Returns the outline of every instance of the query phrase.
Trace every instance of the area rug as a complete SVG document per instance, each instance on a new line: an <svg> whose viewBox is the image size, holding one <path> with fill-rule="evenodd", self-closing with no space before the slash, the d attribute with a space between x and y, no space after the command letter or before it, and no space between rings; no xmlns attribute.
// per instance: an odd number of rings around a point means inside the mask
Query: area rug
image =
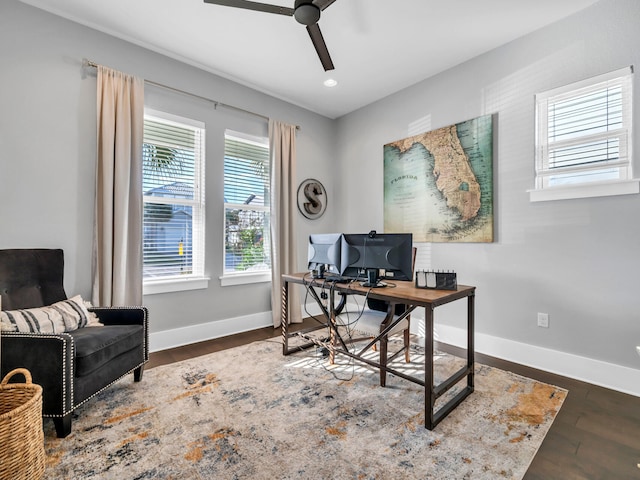
<svg viewBox="0 0 640 480"><path fill-rule="evenodd" d="M315 348L284 357L280 340L258 342L146 371L142 383L134 383L132 378L123 379L77 410L70 437L57 439L51 421L45 422L46 478L51 479L367 479L522 479L567 394L565 390L488 366L476 365L475 391L431 432L424 427L424 393L420 386L390 374L385 388L379 386L379 374L371 368L357 365L346 356L339 356L334 366ZM438 352L435 359L436 378L456 370L461 360ZM414 349L410 365L401 360L393 365L419 376L424 359L422 351Z"/></svg>

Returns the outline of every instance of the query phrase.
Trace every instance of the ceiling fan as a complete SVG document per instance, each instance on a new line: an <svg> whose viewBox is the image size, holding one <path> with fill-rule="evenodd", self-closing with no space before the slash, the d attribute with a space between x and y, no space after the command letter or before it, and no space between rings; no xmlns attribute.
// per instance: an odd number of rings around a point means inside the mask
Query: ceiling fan
<svg viewBox="0 0 640 480"><path fill-rule="evenodd" d="M293 16L298 22L306 26L307 30L325 71L333 70L334 66L318 24L320 18L321 12L335 2L335 0L296 0L293 8L261 3L245 0L204 0L205 3L220 5L278 14L289 16Z"/></svg>

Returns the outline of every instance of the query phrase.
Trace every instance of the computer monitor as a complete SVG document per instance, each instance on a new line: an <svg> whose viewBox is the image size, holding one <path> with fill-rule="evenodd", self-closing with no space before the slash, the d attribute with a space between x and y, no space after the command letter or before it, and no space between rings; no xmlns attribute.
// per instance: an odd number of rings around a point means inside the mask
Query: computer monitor
<svg viewBox="0 0 640 480"><path fill-rule="evenodd" d="M413 270L412 233L392 233L378 234L373 231L367 234L343 234L342 238L341 267L340 272L342 276L364 280L370 282L367 272L369 270L377 270L376 277L397 280L413 281Z"/></svg>
<svg viewBox="0 0 640 480"><path fill-rule="evenodd" d="M335 274L339 274L341 263L341 242L342 234L336 233L329 233L327 234L312 234L309 236L308 249L308 266L309 270L324 271Z"/></svg>

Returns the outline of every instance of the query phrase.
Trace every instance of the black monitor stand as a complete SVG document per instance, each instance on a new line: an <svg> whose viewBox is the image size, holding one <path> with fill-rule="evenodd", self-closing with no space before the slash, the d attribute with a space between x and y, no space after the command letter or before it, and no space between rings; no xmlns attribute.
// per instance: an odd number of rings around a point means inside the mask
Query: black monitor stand
<svg viewBox="0 0 640 480"><path fill-rule="evenodd" d="M367 269L367 281L360 284L364 287L375 288L385 287L387 285L383 282L378 282L378 269Z"/></svg>

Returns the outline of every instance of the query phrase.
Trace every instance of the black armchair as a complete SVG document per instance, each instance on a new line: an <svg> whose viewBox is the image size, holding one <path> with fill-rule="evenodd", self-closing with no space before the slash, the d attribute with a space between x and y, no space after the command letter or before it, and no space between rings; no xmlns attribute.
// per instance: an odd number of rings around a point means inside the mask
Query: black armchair
<svg viewBox="0 0 640 480"><path fill-rule="evenodd" d="M15 368L27 368L31 373L33 382L43 387L43 416L53 418L58 437L66 437L71 431L72 412L95 395L129 373L134 372L134 381L139 382L142 378L144 365L148 360L148 310L144 307L99 307L91 309L98 317L104 327L87 327L62 333L1 332L1 343L0 379ZM63 251L59 249L9 249L0 251L0 292L3 310L15 310L47 306L67 298L63 285L64 264Z"/></svg>

